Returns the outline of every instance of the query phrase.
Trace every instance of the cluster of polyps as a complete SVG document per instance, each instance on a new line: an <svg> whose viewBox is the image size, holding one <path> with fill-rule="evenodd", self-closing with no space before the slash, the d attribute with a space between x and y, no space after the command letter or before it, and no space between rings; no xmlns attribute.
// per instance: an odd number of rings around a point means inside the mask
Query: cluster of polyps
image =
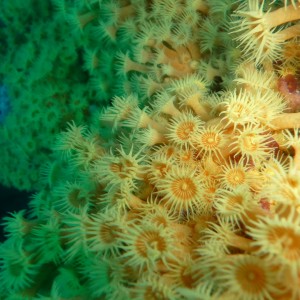
<svg viewBox="0 0 300 300"><path fill-rule="evenodd" d="M99 257L97 264L105 265L107 277L106 285L94 290L97 280L97 267L93 268L94 275L89 273L87 287L94 297L104 294L108 297L146 299L150 295L157 299L187 299L201 297L208 299L230 299L234 296L240 299L295 299L299 297L298 281L299 271L300 219L298 211L300 191L298 154L299 140L297 131L281 124L283 117L293 119L297 114L285 113L284 99L272 89L257 88L255 80L253 86L243 78L238 78L237 90L218 95L208 95L205 79L191 75L178 81L171 82L165 92L158 94L151 108L140 109L134 96L115 98L111 107L101 113L100 120L111 124L113 139L99 139L97 126L90 132L78 130L74 124L61 136L57 148L69 156L69 168L79 173L79 185L73 187L68 183L64 198L70 207L61 209L60 200L55 191L61 192L60 186L53 186L54 210L63 216L63 245L67 261L88 259L93 261ZM86 276L88 269L79 267L79 275ZM262 78L266 75L258 70L254 75ZM72 145L70 137L76 137Z"/></svg>

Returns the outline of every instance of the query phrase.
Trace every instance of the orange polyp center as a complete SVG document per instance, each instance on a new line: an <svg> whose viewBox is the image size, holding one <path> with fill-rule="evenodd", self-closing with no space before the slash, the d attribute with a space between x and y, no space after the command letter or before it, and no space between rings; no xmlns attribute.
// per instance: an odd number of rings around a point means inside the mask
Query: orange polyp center
<svg viewBox="0 0 300 300"><path fill-rule="evenodd" d="M80 28L82 29L90 22L94 20L97 16L98 15L93 12L88 12L79 16L78 17L79 25L80 23Z"/></svg>
<svg viewBox="0 0 300 300"><path fill-rule="evenodd" d="M161 253L165 251L166 247L166 242L164 238L160 236L158 232L154 231L146 231L141 234L138 237L136 242L135 247L139 255L144 258L149 258L149 249L157 250Z"/></svg>
<svg viewBox="0 0 300 300"><path fill-rule="evenodd" d="M289 186L291 186L291 187L296 189L299 188L300 183L297 177L288 176L287 175L286 180Z"/></svg>
<svg viewBox="0 0 300 300"><path fill-rule="evenodd" d="M181 271L180 276L181 274L181 280L184 285L185 286L191 288L192 288L194 283L195 283L195 279L192 272L189 267L184 266Z"/></svg>
<svg viewBox="0 0 300 300"><path fill-rule="evenodd" d="M86 203L86 202L85 198L81 197L80 194L81 193L80 189L76 188L77 189L73 189L68 195L68 198L69 202L73 207L78 208Z"/></svg>
<svg viewBox="0 0 300 300"><path fill-rule="evenodd" d="M134 166L133 162L131 160L124 158L121 161L123 171L126 172L126 173L131 171L130 168L131 170Z"/></svg>
<svg viewBox="0 0 300 300"><path fill-rule="evenodd" d="M243 149L250 152L256 151L258 147L258 144L254 134L249 134L242 138Z"/></svg>
<svg viewBox="0 0 300 300"><path fill-rule="evenodd" d="M163 178L167 172L169 168L167 165L168 164L162 163L155 163L154 165L154 169L158 171L159 173L159 177Z"/></svg>
<svg viewBox="0 0 300 300"><path fill-rule="evenodd" d="M193 198L195 196L197 188L196 187L195 183L189 178L184 178L182 179L178 179L173 182L172 187L172 191L176 198L178 198L182 200L189 200Z"/></svg>
<svg viewBox="0 0 300 300"><path fill-rule="evenodd" d="M124 160L119 163L111 163L110 168L111 171L119 176L119 178L124 179L130 177L130 174L132 174L132 170L130 169L133 165L131 161L126 159L122 159Z"/></svg>
<svg viewBox="0 0 300 300"><path fill-rule="evenodd" d="M232 114L233 114L237 117L239 118L241 114L242 110L243 112L244 107L245 106L240 103L235 103L237 104L233 105Z"/></svg>
<svg viewBox="0 0 300 300"><path fill-rule="evenodd" d="M237 121L244 115L245 116L249 116L251 112L246 107L243 103L235 103L230 106L230 110L228 112L228 116L231 120L236 122Z"/></svg>
<svg viewBox="0 0 300 300"><path fill-rule="evenodd" d="M116 163L112 163L110 166L110 170L114 173L120 173L121 171L121 166L120 165Z"/></svg>
<svg viewBox="0 0 300 300"><path fill-rule="evenodd" d="M243 197L240 195L234 195L236 196L232 196L228 197L227 202L226 208L227 210L231 210L237 205L241 205L243 202Z"/></svg>
<svg viewBox="0 0 300 300"><path fill-rule="evenodd" d="M173 147L169 147L165 150L167 151L165 152L167 157L169 158L175 153L175 149Z"/></svg>
<svg viewBox="0 0 300 300"><path fill-rule="evenodd" d="M264 288L266 284L266 280L264 271L259 266L252 264L246 264L248 265L243 265L238 268L236 272L236 278L237 282L241 285L242 289L252 294L259 294Z"/></svg>
<svg viewBox="0 0 300 300"><path fill-rule="evenodd" d="M168 222L164 216L155 216L157 217L153 218L153 221L155 224L162 225L165 227L168 225Z"/></svg>
<svg viewBox="0 0 300 300"><path fill-rule="evenodd" d="M147 287L147 288L143 296L144 296L143 299L148 300L167 300L167 299L162 292L158 290L153 287Z"/></svg>
<svg viewBox="0 0 300 300"><path fill-rule="evenodd" d="M245 172L244 174L243 170L235 169L228 171L226 178L230 185L235 186L239 185L245 182Z"/></svg>
<svg viewBox="0 0 300 300"><path fill-rule="evenodd" d="M280 227L278 226L270 230L268 237L269 242L274 245L280 245L280 253L287 259L291 261L296 261L300 259L300 234L297 234L294 230L290 228Z"/></svg>
<svg viewBox="0 0 300 300"><path fill-rule="evenodd" d="M202 135L201 140L204 147L212 149L212 148L216 148L219 144L221 140L220 136L213 132L207 132Z"/></svg>
<svg viewBox="0 0 300 300"><path fill-rule="evenodd" d="M116 226L110 226L107 224L101 224L101 226L99 232L101 240L102 241L107 244L111 244L111 243L115 242L117 237L114 231L118 230Z"/></svg>
<svg viewBox="0 0 300 300"><path fill-rule="evenodd" d="M179 139L184 141L189 139L191 134L194 130L195 126L194 123L190 122L186 122L181 124L180 125L177 130L177 132L176 132Z"/></svg>
<svg viewBox="0 0 300 300"><path fill-rule="evenodd" d="M193 159L193 152L191 151L185 151L180 157L181 161L186 162L192 161Z"/></svg>

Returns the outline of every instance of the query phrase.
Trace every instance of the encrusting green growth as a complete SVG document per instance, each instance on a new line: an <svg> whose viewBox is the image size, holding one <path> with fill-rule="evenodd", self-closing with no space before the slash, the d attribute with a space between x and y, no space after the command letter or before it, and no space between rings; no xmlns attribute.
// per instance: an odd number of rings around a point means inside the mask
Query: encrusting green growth
<svg viewBox="0 0 300 300"><path fill-rule="evenodd" d="M198 0L188 1L112 1L85 1L84 5L78 0L70 10L71 1L54 0L55 8L87 38L100 25L101 38L108 43L129 40L135 41L125 52L116 47L112 54L116 60L116 79L128 88L112 98L110 106L103 108L86 123L70 121L65 130L58 135L53 147L53 158L43 169L42 188L32 196L28 210L10 214L3 222L7 238L0 246L0 299L18 299L149 300L228 300L297 300L300 296L299 280L300 268L300 182L298 89L296 73L289 74L296 80L296 86L291 86L290 77L284 77L288 69L295 72L299 67L299 60L291 61L285 51L295 39L287 40L279 46L284 48L277 55L281 61L274 61L267 48L258 50L267 52L258 59L251 57L242 44L237 46L234 41L238 23L234 17L239 16L243 32L247 29L242 17L252 15L284 14L285 9L295 14L300 10L298 2L274 1L223 2ZM86 54L99 53L90 43ZM213 44L209 46L207 34L212 29ZM288 97L282 88L285 84L294 98ZM287 26L298 26L298 20L289 20Z"/></svg>
<svg viewBox="0 0 300 300"><path fill-rule="evenodd" d="M46 160L50 160L50 146L56 134L65 127L66 122L73 120L80 123L89 121L96 105L102 106L109 102L105 95L96 96L96 89L89 87L87 83L89 75L83 68L83 50L86 43L80 34L65 34L72 31L71 25L66 23L65 19L56 13L53 3L46 1L37 1L33 0L15 1L2 1L0 14L1 26L0 39L1 37L0 56L1 61L0 70L0 80L7 86L11 109L5 121L0 127L1 165L0 179L1 184L23 190L36 190L40 187L39 180L42 166Z"/></svg>

